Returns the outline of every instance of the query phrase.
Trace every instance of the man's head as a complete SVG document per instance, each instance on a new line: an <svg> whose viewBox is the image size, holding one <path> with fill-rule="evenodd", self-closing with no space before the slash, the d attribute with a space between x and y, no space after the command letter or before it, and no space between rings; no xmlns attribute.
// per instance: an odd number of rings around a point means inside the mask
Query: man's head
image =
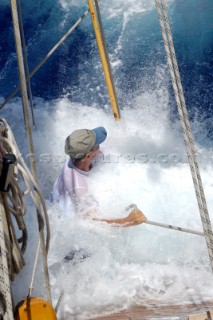
<svg viewBox="0 0 213 320"><path fill-rule="evenodd" d="M65 153L69 155L73 160L79 160L84 158L87 154L96 149L97 149L100 144L106 139L107 135L105 128L101 127L99 127L92 130L84 129L76 130L66 138L65 145Z"/></svg>

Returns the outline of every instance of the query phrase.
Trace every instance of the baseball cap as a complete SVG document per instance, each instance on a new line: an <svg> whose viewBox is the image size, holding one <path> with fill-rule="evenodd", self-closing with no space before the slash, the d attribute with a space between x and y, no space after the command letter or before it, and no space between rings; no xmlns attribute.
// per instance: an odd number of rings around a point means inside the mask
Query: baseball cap
<svg viewBox="0 0 213 320"><path fill-rule="evenodd" d="M80 159L82 158L95 147L95 146L100 144L106 139L107 135L106 129L103 127L98 127L91 130L87 129L82 129L76 130L67 137L65 143L65 153L68 154L71 158L76 159Z"/></svg>

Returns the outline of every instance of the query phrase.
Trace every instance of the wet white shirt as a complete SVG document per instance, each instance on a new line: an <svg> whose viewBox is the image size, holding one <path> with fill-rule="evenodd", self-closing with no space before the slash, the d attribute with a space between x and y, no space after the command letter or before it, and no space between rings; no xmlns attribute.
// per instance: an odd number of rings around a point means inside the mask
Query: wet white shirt
<svg viewBox="0 0 213 320"><path fill-rule="evenodd" d="M64 166L60 174L55 182L53 189L53 197L54 201L58 202L59 206L63 212L67 215L73 215L77 214L81 216L85 215L97 206L97 203L92 196L88 192L87 181L89 173L79 169L75 165L69 159Z"/></svg>

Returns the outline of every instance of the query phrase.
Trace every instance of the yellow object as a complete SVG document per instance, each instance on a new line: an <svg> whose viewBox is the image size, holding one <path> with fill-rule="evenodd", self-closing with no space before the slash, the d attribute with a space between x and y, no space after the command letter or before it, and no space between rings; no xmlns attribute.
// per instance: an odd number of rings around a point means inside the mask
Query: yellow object
<svg viewBox="0 0 213 320"><path fill-rule="evenodd" d="M108 90L110 99L111 101L113 112L115 119L116 120L120 119L119 109L118 108L114 90L113 87L110 75L108 63L107 62L105 53L101 36L94 6L93 0L88 0L89 7L93 25L99 50L101 60L104 72Z"/></svg>
<svg viewBox="0 0 213 320"><path fill-rule="evenodd" d="M16 308L15 316L15 320L57 320L55 312L52 306L46 301L40 298L34 297L36 298L32 298L21 301Z"/></svg>

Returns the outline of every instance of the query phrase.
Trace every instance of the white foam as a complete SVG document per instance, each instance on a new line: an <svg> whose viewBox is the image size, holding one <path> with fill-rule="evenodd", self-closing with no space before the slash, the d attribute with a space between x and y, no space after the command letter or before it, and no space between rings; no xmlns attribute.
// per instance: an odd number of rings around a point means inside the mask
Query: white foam
<svg viewBox="0 0 213 320"><path fill-rule="evenodd" d="M126 215L125 208L131 203L136 203L150 220L198 230L202 229L189 168L186 163L176 162L168 155L180 152L181 157L184 155L182 137L172 130L173 126L169 118L166 93L158 88L158 92L139 94L135 99L133 109L125 109L121 111L122 120L115 123L110 109L104 110L72 103L65 99L47 102L38 99L35 112L37 127L34 137L40 185L47 199L54 181L64 162L64 140L71 131L78 128L93 128L100 125L105 126L108 132L108 138L103 146L103 152L108 156L96 163L90 177L90 189L98 201L100 208L100 217L121 217ZM62 289L66 293L60 310L61 320L66 314L66 319L88 319L95 315L123 309L135 304L164 303L183 303L210 299L212 295L212 279L205 241L202 237L191 235L147 225L142 225L126 229L115 228L96 222L71 220L60 215L57 205L48 206L51 225L51 245L49 256L53 300L55 305ZM30 263L25 269L14 285L15 301L20 300L27 292L32 270L32 257L35 252L37 241L31 240L33 250L29 248L25 259ZM23 141L24 129L19 126L18 131L16 123L21 120L20 101L16 100L5 110L5 117L9 119L25 157L27 153L26 141ZM210 213L213 207L212 192L212 162L201 162L201 171ZM72 248L76 249L83 248L91 255L80 262L64 262L63 258ZM40 294L43 285L42 266L40 261L35 286L35 294ZM148 161L144 163L136 160L138 153L146 153ZM41 156L44 152L50 154L49 161L45 162ZM160 154L167 155L168 162L164 162L165 158L158 158ZM199 148L205 154L205 147ZM131 156L127 157L128 152Z"/></svg>
<svg viewBox="0 0 213 320"><path fill-rule="evenodd" d="M158 66L155 72L156 86L144 92L144 87L139 78L137 84L138 91L128 102L125 98L126 106L121 106L121 121L115 123L109 104L102 108L73 103L66 99L61 99L46 102L38 98L33 98L36 105L35 113L37 129L33 133L36 154L39 183L46 199L48 199L53 183L65 161L64 150L64 139L74 130L80 128L93 128L101 125L107 128L108 138L102 148L105 155L94 167L90 177L90 189L99 203L100 209L99 217L122 217L126 215L125 208L131 203L136 203L150 220L202 231L201 223L188 164L185 163L186 155L178 121L171 122L170 117L168 90L162 84L166 75L164 66ZM202 237L178 232L144 224L139 226L124 229L111 227L97 222L72 220L62 216L56 205L50 205L47 200L51 226L51 243L49 258L53 300L55 306L61 291L66 291L61 307L59 319L89 319L96 315L100 315L127 308L131 305L147 305L151 303L168 304L195 302L211 299L213 283L205 241ZM125 34L128 23L140 13L154 9L154 1L119 0L99 3L107 19L121 18L121 22L119 35L110 57L112 61L113 68L117 69L123 65L119 54L126 43ZM14 283L13 289L15 303L27 296L38 238L36 234L36 213L30 204L27 222L30 234L29 245L25 257L27 265ZM28 150L22 115L20 99L15 99L3 109L2 116L8 120L14 132L24 158L28 161ZM205 148L205 140L202 146L198 146L204 188L211 218L213 210L212 187L213 172L212 155L213 150ZM90 256L80 262L74 261L66 262L62 259L73 248L77 250L83 247ZM34 287L34 295L45 295L42 264L40 259ZM61 7L68 13L72 6L83 6L79 1L59 0ZM198 120L192 124L194 132L202 132L202 123ZM0 76L3 77L13 59L13 55ZM70 18L68 14L63 21L62 26ZM96 89L92 88L90 94L97 94ZM95 61L96 67L100 66L100 62ZM48 24L55 25L52 19ZM138 156L144 154L144 159Z"/></svg>

